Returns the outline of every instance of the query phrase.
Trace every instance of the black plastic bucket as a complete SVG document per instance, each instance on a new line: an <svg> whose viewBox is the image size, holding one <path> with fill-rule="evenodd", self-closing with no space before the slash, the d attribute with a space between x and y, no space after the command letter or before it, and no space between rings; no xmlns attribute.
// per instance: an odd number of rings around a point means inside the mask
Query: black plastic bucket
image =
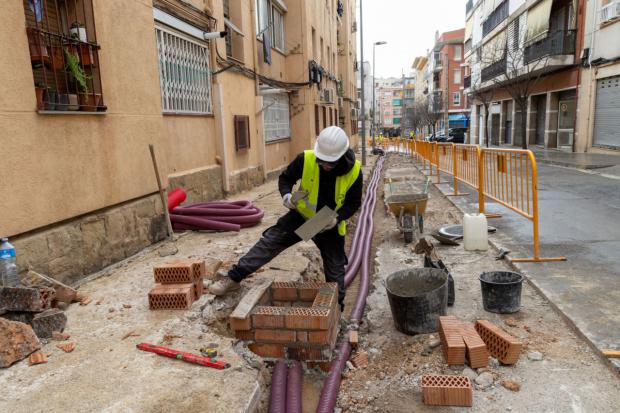
<svg viewBox="0 0 620 413"><path fill-rule="evenodd" d="M433 332L437 331L439 316L446 315L448 294L448 275L444 270L432 268L415 268L396 272L388 276L385 284L395 326L398 331L410 335Z"/></svg>
<svg viewBox="0 0 620 413"><path fill-rule="evenodd" d="M522 285L523 278L521 274L505 271L494 271L482 273L480 278L484 309L490 312L504 314L519 312L520 308Z"/></svg>

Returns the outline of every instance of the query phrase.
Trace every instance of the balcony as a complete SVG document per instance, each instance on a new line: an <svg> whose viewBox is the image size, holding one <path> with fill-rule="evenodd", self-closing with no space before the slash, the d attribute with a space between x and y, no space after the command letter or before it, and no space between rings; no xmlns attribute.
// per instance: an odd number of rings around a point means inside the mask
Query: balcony
<svg viewBox="0 0 620 413"><path fill-rule="evenodd" d="M464 84L463 82L464 89L467 89L471 87L471 75L469 76L464 76Z"/></svg>
<svg viewBox="0 0 620 413"><path fill-rule="evenodd" d="M528 64L536 60L546 57L565 55L574 55L575 51L576 34L576 30L562 30L553 32L544 38L533 43L527 46L524 51L524 60L526 64Z"/></svg>
<svg viewBox="0 0 620 413"><path fill-rule="evenodd" d="M482 69L481 76L481 82L485 82L506 73L507 65L507 60L505 55L502 59Z"/></svg>
<svg viewBox="0 0 620 413"><path fill-rule="evenodd" d="M488 35L491 31L507 18L509 13L509 4L508 0L504 0L499 6L495 8L484 22L483 25L483 37Z"/></svg>
<svg viewBox="0 0 620 413"><path fill-rule="evenodd" d="M464 44L464 54L466 54L471 50L472 46L472 40L470 37Z"/></svg>

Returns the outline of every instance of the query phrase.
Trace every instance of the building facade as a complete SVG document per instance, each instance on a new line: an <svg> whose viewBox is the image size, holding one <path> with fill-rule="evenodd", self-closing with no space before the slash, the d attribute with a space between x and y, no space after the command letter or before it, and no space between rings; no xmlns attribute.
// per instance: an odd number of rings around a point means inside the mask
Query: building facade
<svg viewBox="0 0 620 413"><path fill-rule="evenodd" d="M133 254L165 236L165 225L148 145L153 143L164 186L185 188L190 202L214 199L250 188L274 176L300 152L311 147L321 128L338 123L351 137L354 148L357 144L356 126L357 89L355 79L356 44L355 1L251 0L243 3L229 0L155 0L148 2L133 0L50 0L43 2L6 2L1 17L0 41L4 81L0 89L0 124L6 132L2 153L4 170L0 196L4 200L0 226L3 236L13 237L18 251L18 269L31 268L69 282ZM205 39L205 33L227 30L226 38Z"/></svg>
<svg viewBox="0 0 620 413"><path fill-rule="evenodd" d="M583 40L583 1L573 0L485 0L467 2L466 9L465 56L467 73L464 92L471 96L472 120L470 142L484 143L485 129L489 130L490 143L497 145L513 145L521 147L536 145L547 148L574 150L579 139L576 113L580 70L579 66Z"/></svg>
<svg viewBox="0 0 620 413"><path fill-rule="evenodd" d="M403 107L403 83L402 78L387 78L385 79L375 79L375 101L378 125L378 131L386 135L400 136L401 123Z"/></svg>
<svg viewBox="0 0 620 413"><path fill-rule="evenodd" d="M363 63L364 73L364 80L363 84L364 90L364 99L366 126L366 133L369 137L371 133L369 120L373 117L371 116L372 108L372 92L373 76L370 63L367 61ZM358 130L361 134L362 123L361 104L362 95L361 91L362 87L361 76L361 71L357 70L358 101L360 102L360 114L358 124Z"/></svg>

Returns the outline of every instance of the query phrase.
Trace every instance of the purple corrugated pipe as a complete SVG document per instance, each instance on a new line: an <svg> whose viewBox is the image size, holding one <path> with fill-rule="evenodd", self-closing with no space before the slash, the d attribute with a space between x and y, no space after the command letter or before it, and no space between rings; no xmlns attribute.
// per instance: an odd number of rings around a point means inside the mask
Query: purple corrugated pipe
<svg viewBox="0 0 620 413"><path fill-rule="evenodd" d="M220 201L216 202L205 202L182 206L174 208L170 217L173 227L176 231L187 230L208 230L231 231L239 231L240 229L256 225L263 219L264 212L258 208L254 207L250 201L239 201L227 202Z"/></svg>
<svg viewBox="0 0 620 413"><path fill-rule="evenodd" d="M369 279L368 272L368 263L370 248L372 242L373 220L372 215L376 201L376 189L384 159L382 155L377 162L373 175L366 192L367 196L364 201L365 208L364 215L358 219L358 227L363 225L363 229L359 232L363 235L356 247L357 255L360 259L361 272L360 285L356 302L351 315L351 320L357 320L361 319L365 305L368 292ZM351 344L345 339L340 345L336 359L332 361L330 371L324 383L316 413L332 413L336 405L337 397L341 381L341 376L351 352ZM346 272L349 273L349 267Z"/></svg>
<svg viewBox="0 0 620 413"><path fill-rule="evenodd" d="M286 396L286 413L302 413L302 395L303 373L301 362L294 361L289 368L288 372Z"/></svg>
<svg viewBox="0 0 620 413"><path fill-rule="evenodd" d="M272 377L270 396L270 400L268 412L271 413L286 413L287 383L288 368L284 361L279 361L274 367Z"/></svg>

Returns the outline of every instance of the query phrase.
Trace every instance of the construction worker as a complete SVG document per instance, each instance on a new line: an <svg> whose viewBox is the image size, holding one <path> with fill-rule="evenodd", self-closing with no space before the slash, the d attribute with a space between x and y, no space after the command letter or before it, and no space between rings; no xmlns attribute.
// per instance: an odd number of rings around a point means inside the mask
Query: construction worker
<svg viewBox="0 0 620 413"><path fill-rule="evenodd" d="M230 291L239 289L241 281L277 256L283 251L301 240L294 231L317 212L326 206L337 212L337 218L312 239L321 252L326 282L338 282L340 307L344 308L345 287L344 283L345 267L347 260L345 249L346 222L360 208L363 187L360 161L355 160L355 154L349 147L349 139L344 130L333 125L321 131L313 150L307 150L297 156L279 176L278 187L283 200L283 205L291 211L280 218L275 225L266 230L259 241L229 270L227 275L210 287L210 292L220 297ZM292 200L293 186L301 179L300 190L307 192L308 196L295 204Z"/></svg>

